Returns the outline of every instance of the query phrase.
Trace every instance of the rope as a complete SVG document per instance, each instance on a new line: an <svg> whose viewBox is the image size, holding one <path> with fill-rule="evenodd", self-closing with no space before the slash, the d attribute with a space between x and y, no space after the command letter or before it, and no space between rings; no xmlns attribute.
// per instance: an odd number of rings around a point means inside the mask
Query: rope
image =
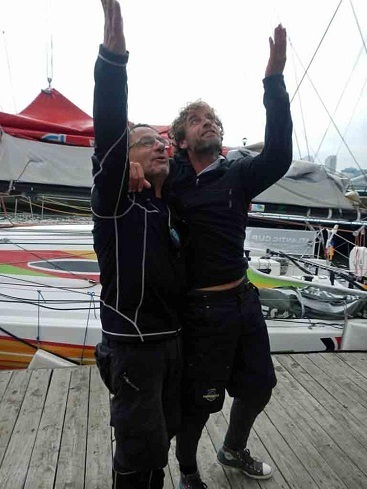
<svg viewBox="0 0 367 489"><path fill-rule="evenodd" d="M339 99L333 112L333 117L335 116L338 109L343 98L347 88L354 73L360 58L363 51L363 47L360 51L354 64L350 74L344 86L341 94ZM331 125L331 121L329 121L329 123L324 133L322 138L316 151L315 158L316 158L319 152ZM343 137L344 138L346 133L344 131Z"/></svg>
<svg viewBox="0 0 367 489"><path fill-rule="evenodd" d="M356 111L358 106L360 102L366 86L367 82L367 78L366 78L363 85L353 109L351 113L351 116L349 120L345 130L343 134L344 139L345 138L347 134L351 123ZM342 141L339 146L337 151L336 153L337 157L339 153L343 144L343 141Z"/></svg>
<svg viewBox="0 0 367 489"><path fill-rule="evenodd" d="M352 9L354 18L356 22L357 26L357 28L361 37L364 48L367 55L367 48L365 40L357 17L352 0L350 0L350 5Z"/></svg>
<svg viewBox="0 0 367 489"><path fill-rule="evenodd" d="M46 12L47 22L49 29L49 39L46 46L47 65L46 70L47 72L48 90L51 90L51 85L53 78L53 37L52 33L51 22L52 0L49 0L46 6Z"/></svg>
<svg viewBox="0 0 367 489"><path fill-rule="evenodd" d="M46 302L40 290L37 290L38 295L38 299L37 318L37 337L38 347L40 347L40 298L42 298L44 302Z"/></svg>
<svg viewBox="0 0 367 489"><path fill-rule="evenodd" d="M8 70L10 87L11 89L11 94L14 108L14 112L17 113L17 109L15 100L13 82L12 78L10 61L8 52L6 39L6 35L5 31L2 31L3 34L4 46L6 57Z"/></svg>
<svg viewBox="0 0 367 489"><path fill-rule="evenodd" d="M298 98L303 126L304 135L305 137L306 146L306 150L308 155L310 154L308 140L305 122L303 108L301 99L300 92L298 92ZM294 69L294 73L297 87L299 82L298 79L295 61L294 58L294 52L292 49L292 60ZM297 147L300 160L302 157L301 152L299 144L298 137L295 130L294 130ZM293 47L291 42L289 37L289 39L291 47Z"/></svg>
<svg viewBox="0 0 367 489"><path fill-rule="evenodd" d="M90 296L90 301L87 319L82 348L82 351L80 361L80 365L82 365L83 364L85 347L86 347L86 342L88 329L90 317L90 313L92 309L92 303L93 305L93 309L95 314L95 318L97 318L96 316L95 309L94 292L87 292Z"/></svg>
<svg viewBox="0 0 367 489"><path fill-rule="evenodd" d="M291 104L293 100L305 78L312 63L315 58L317 53L320 48L323 41L335 17L341 5L343 0L340 0L340 1L328 25L316 49L304 73L300 82L296 88L296 89L291 99Z"/></svg>
<svg viewBox="0 0 367 489"><path fill-rule="evenodd" d="M366 174L365 170L363 169L357 160L348 144L342 134L325 104L317 89L309 76L310 75L307 75L310 83L316 94L320 102L327 114L330 120L334 127L344 144L353 160L363 174ZM293 48L294 50L298 60L302 67L303 67L303 65L294 47Z"/></svg>

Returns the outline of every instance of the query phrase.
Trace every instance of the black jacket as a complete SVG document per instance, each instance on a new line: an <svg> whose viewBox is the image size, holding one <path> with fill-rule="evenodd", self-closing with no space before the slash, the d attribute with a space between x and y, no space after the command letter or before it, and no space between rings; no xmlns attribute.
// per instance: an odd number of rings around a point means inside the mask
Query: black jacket
<svg viewBox="0 0 367 489"><path fill-rule="evenodd" d="M197 176L185 153L181 152L175 156L171 169L170 176L165 189L167 197L174 206L178 214L186 222L188 239L185 249L187 261L189 283L192 288L200 288L227 283L241 278L248 266L244 253L244 243L248 214L248 208L252 198L259 194L278 180L287 172L292 160L292 125L289 100L282 75L273 75L264 79L264 103L266 110L266 125L264 149L259 155L253 158L249 156L230 161L223 158L218 168L205 172L201 176Z"/></svg>
<svg viewBox="0 0 367 489"><path fill-rule="evenodd" d="M94 123L96 147L92 158L94 182L92 198L94 248L98 258L102 288L101 297L101 314L102 330L109 338L121 341L145 341L163 339L177 334L180 329L178 310L184 290L183 264L171 240L170 217L169 210L162 200L155 197L153 190L145 190L139 194L128 194L129 165L128 156L127 82L126 65L128 56L113 55L101 46L95 68Z"/></svg>

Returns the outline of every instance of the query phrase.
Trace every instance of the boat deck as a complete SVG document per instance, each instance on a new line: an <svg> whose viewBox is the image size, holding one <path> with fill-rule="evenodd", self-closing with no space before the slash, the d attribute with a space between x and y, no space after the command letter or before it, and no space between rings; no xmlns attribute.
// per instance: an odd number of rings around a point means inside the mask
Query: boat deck
<svg viewBox="0 0 367 489"><path fill-rule="evenodd" d="M215 461L216 450L220 447L227 426L231 400L227 398L223 410L210 418L200 442L199 463L202 476L210 489L243 488L286 489L367 489L367 353L314 353L310 354L278 354L273 356L278 378L278 383L271 401L256 422L250 441L252 452L275 466L275 474L270 480L260 482L248 479L238 473L225 470ZM75 368L5 371L0 372L0 488L5 489L46 489L50 488L111 489L110 480L113 440L109 422L109 394L101 382L96 367L79 367ZM172 446L164 489L177 488L178 471Z"/></svg>

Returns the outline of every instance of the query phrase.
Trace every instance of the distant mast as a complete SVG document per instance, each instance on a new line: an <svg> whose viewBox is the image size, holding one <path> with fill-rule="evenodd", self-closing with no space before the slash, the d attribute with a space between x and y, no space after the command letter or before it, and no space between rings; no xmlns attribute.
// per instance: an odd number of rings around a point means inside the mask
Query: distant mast
<svg viewBox="0 0 367 489"><path fill-rule="evenodd" d="M52 91L53 71L53 40L52 17L52 0L47 0L46 9L46 24L47 28L46 53L46 73L48 85L47 91Z"/></svg>

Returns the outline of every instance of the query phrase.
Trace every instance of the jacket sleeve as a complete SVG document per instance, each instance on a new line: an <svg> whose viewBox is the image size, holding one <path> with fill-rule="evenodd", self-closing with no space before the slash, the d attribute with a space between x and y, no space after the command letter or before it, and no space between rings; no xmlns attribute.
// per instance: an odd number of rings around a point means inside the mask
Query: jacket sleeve
<svg viewBox="0 0 367 489"><path fill-rule="evenodd" d="M126 200L129 176L128 147L127 87L126 65L128 60L128 55L118 55L110 52L101 44L94 72L95 82L93 112L95 139L95 150L92 160L93 167L92 208L94 215L101 217L112 217L120 213Z"/></svg>
<svg viewBox="0 0 367 489"><path fill-rule="evenodd" d="M262 152L257 156L253 158L250 157L245 159L242 164L242 183L249 201L254 197L272 185L286 173L290 166L292 159L292 123L290 109L289 97L286 91L283 75L277 74L265 78L263 82L265 91L264 96L264 105L266 109L266 123L264 147Z"/></svg>

